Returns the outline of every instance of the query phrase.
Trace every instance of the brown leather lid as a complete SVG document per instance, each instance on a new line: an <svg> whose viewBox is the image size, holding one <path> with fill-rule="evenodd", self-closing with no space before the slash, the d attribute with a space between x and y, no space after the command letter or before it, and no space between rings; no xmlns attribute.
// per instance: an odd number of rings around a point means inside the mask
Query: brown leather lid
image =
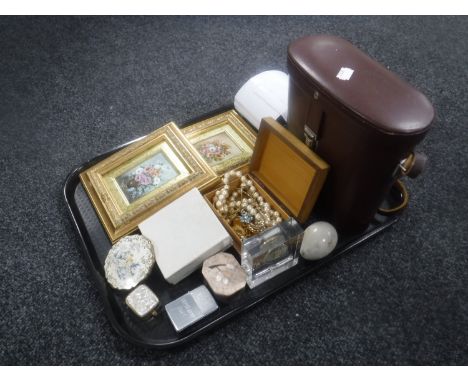
<svg viewBox="0 0 468 382"><path fill-rule="evenodd" d="M290 71L296 69L304 76L304 81L310 81L319 92L326 93L331 100L335 100L344 107L387 134L418 134L428 128L434 117L434 110L428 99L420 92L368 56L349 42L336 36L322 35L302 37L291 43L288 48L288 62Z"/></svg>

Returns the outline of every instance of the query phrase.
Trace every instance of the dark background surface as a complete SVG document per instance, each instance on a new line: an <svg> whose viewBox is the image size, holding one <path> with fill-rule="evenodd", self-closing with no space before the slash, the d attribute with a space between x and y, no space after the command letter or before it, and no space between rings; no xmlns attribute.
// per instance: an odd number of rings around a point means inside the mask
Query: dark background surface
<svg viewBox="0 0 468 382"><path fill-rule="evenodd" d="M0 296L0 364L468 364L468 167L466 97L468 22L467 17L238 17L174 18L0 18L0 208ZM437 112L434 128L420 147L430 158L428 171L415 181L407 182L411 195L410 206L397 225L367 244L219 328L180 349L164 352L137 348L115 335L104 313L102 303L86 267L80 243L69 218L61 190L67 174L82 162L125 142L145 134L173 119L177 124L233 101L234 94L249 77L267 69L286 70L286 49L289 42L303 35L328 32L344 37L420 89L433 103Z"/></svg>

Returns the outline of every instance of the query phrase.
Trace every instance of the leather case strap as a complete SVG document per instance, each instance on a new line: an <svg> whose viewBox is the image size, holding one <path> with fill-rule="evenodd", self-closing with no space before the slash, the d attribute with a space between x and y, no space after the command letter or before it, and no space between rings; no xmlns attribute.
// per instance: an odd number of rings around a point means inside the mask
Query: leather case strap
<svg viewBox="0 0 468 382"><path fill-rule="evenodd" d="M398 179L397 179L392 187L396 188L401 194L400 196L401 200L401 203L397 206L386 209L387 208L380 208L378 209L379 213L380 213L384 215L391 215L396 213L406 208L409 202L409 194L406 187L402 181Z"/></svg>

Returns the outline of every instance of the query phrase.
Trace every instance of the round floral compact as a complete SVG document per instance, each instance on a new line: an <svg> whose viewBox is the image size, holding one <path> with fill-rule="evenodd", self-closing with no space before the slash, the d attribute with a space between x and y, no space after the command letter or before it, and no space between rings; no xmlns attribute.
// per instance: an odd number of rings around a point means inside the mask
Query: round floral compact
<svg viewBox="0 0 468 382"><path fill-rule="evenodd" d="M107 280L112 287L116 289L125 290L131 289L137 285L148 276L155 263L155 257L152 244L149 240L140 235L131 235L123 238L116 243L110 250L106 258L104 266L105 274Z"/></svg>

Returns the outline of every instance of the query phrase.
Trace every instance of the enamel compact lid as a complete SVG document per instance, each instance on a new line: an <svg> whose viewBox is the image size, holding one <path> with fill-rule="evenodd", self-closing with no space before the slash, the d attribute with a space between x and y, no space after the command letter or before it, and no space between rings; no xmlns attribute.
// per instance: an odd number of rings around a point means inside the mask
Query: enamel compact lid
<svg viewBox="0 0 468 382"><path fill-rule="evenodd" d="M155 256L153 251L153 247L150 241L141 235L129 235L119 240L110 250L105 260L104 266L105 274L107 280L113 288L123 290L131 289L137 285L149 275L155 263Z"/></svg>
<svg viewBox="0 0 468 382"><path fill-rule="evenodd" d="M301 223L305 222L309 216L324 183L329 167L325 162L296 137L272 118L264 118L261 123L250 165L250 173L258 179L273 196L288 209L291 214Z"/></svg>

